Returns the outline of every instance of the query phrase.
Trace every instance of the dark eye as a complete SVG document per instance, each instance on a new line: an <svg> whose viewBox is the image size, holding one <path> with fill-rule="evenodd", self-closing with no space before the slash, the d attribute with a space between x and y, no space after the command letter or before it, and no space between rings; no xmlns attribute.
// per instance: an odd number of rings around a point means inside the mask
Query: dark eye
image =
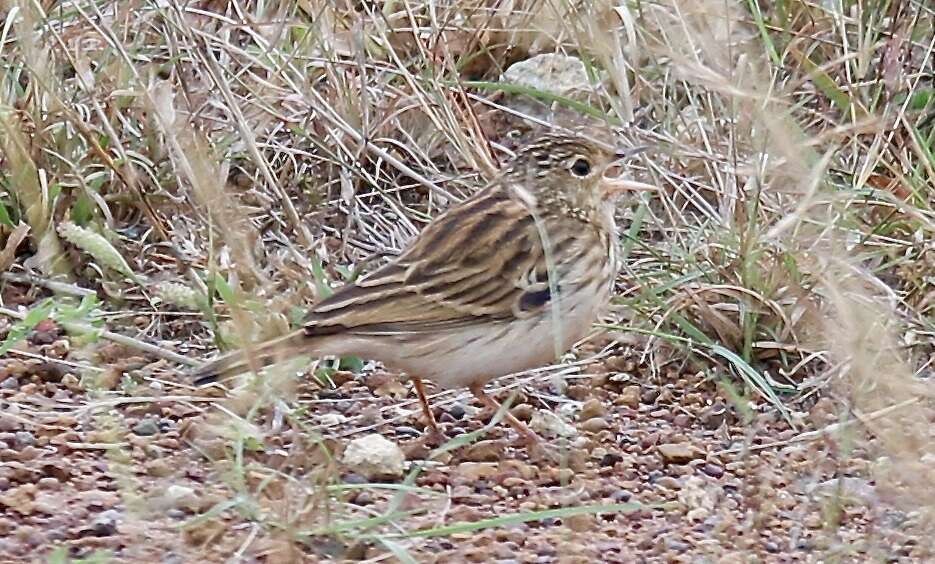
<svg viewBox="0 0 935 564"><path fill-rule="evenodd" d="M580 177L584 177L588 175L591 171L591 165L586 159L582 158L577 158L572 165L571 170L574 175Z"/></svg>

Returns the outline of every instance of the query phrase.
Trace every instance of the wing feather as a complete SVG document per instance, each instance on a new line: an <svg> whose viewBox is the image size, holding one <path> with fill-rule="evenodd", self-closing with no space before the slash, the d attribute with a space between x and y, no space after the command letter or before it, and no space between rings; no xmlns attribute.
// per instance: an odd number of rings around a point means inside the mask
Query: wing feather
<svg viewBox="0 0 935 564"><path fill-rule="evenodd" d="M504 190L492 187L448 211L427 227L412 246L395 260L355 283L341 288L311 309L306 326L307 334L333 333L335 326L350 332L368 333L433 331L509 319L519 312L527 315L546 306L543 250L533 218L524 204L511 198Z"/></svg>

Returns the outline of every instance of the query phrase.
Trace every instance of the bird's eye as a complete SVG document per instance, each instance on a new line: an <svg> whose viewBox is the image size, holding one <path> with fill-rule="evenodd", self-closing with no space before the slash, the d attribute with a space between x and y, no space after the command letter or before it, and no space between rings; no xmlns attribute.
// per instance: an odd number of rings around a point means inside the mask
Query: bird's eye
<svg viewBox="0 0 935 564"><path fill-rule="evenodd" d="M577 158L571 166L571 170L574 175L580 177L586 177L591 171L591 166L587 159L581 158Z"/></svg>

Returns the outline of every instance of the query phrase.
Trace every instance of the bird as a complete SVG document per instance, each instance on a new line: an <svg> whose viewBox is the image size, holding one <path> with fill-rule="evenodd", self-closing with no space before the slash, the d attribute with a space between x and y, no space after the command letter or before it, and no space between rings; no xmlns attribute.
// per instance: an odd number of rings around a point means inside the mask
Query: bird
<svg viewBox="0 0 935 564"><path fill-rule="evenodd" d="M613 144L582 133L547 131L516 150L515 155L486 186L433 219L395 259L339 289L312 306L300 329L244 350L223 354L193 370L195 384L205 385L236 374L258 369L290 356L355 356L382 362L385 367L409 375L424 414L427 434L443 438L426 395L423 380L432 380L440 389L467 388L481 404L498 412L502 405L484 391L484 385L494 378L550 364L587 334L608 303L618 270L617 233L614 216L616 199L624 192L654 190L655 186L628 179L619 173L626 158L646 148L619 149ZM539 443L539 436L506 410L503 419L518 432L521 443Z"/></svg>

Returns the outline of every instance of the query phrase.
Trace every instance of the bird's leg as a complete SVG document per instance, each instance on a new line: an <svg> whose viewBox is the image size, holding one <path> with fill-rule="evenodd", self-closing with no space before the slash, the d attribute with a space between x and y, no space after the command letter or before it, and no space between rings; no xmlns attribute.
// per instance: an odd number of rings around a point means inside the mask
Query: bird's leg
<svg viewBox="0 0 935 564"><path fill-rule="evenodd" d="M424 389L422 380L414 376L410 376L415 390L421 405L424 414L427 420L428 434L431 439L438 441L445 438L438 427L434 416L432 412L426 395Z"/></svg>
<svg viewBox="0 0 935 564"><path fill-rule="evenodd" d="M504 417L508 424L514 428L520 435L523 441L529 445L541 443L541 438L525 424L512 415L509 411L505 411ZM472 394L485 406L492 408L495 413L501 409L502 405L484 392L483 384L473 384L469 388Z"/></svg>

